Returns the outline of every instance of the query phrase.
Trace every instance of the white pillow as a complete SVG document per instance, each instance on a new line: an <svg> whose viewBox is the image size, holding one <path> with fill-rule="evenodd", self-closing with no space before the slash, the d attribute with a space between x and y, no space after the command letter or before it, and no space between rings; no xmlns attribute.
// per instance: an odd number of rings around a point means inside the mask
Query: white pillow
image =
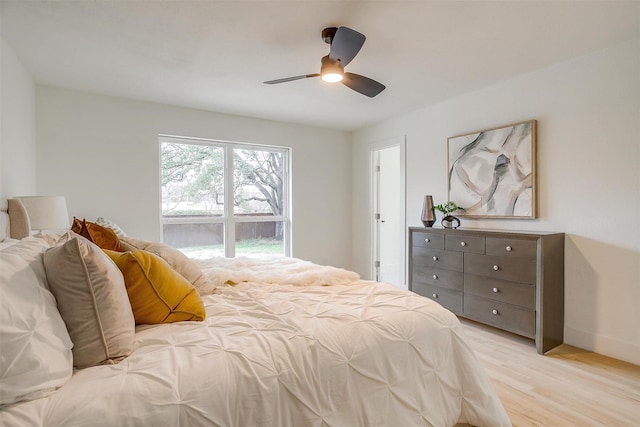
<svg viewBox="0 0 640 427"><path fill-rule="evenodd" d="M0 242L0 250L7 248L14 245L20 241L20 240L10 238L6 238Z"/></svg>
<svg viewBox="0 0 640 427"><path fill-rule="evenodd" d="M55 299L48 289L43 261L43 252L48 246L47 242L41 239L28 238L0 251L0 338L2 358L0 356L0 406L42 397L50 394L65 383L72 376L72 343L64 323L57 309Z"/></svg>
<svg viewBox="0 0 640 427"><path fill-rule="evenodd" d="M51 247L55 245L56 245L59 240L63 235L63 234L44 232L38 232L29 237L30 238L35 238L43 240Z"/></svg>

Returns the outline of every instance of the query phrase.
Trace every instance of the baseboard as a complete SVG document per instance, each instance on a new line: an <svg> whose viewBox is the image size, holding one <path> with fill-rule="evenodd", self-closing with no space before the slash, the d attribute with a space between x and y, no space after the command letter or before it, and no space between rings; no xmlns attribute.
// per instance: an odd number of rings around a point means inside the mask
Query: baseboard
<svg viewBox="0 0 640 427"><path fill-rule="evenodd" d="M631 363L640 366L640 344L622 341L618 339L613 338L602 335L595 335L591 333L577 329L565 326L564 337L564 343L580 348L610 357Z"/></svg>

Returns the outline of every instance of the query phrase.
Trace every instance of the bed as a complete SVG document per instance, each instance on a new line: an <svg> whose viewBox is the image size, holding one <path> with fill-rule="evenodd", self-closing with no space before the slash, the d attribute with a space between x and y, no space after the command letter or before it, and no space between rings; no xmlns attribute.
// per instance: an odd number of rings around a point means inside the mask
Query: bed
<svg viewBox="0 0 640 427"><path fill-rule="evenodd" d="M1 426L429 426L452 426L462 422L478 426L509 426L509 420L486 375L466 341L457 317L431 300L386 284L362 280L353 272L291 258L192 260L207 284L196 288L206 314L201 321L181 320L168 323L135 325L130 353L87 368L69 368L70 340L62 333L56 344L63 350L39 359L48 376L60 364L55 380L43 386L38 378L26 378L36 384L24 395L0 407ZM1 261L6 263L26 252L31 254L26 266L42 283L36 285L53 318L52 300L64 315L64 303L55 300L44 264L48 253L55 253L62 243L48 236L25 238L17 241L7 238L0 246ZM4 314L2 329L2 385L11 384L10 372L21 359L7 360L13 351L10 336L15 318ZM9 278L4 269L1 274L3 312L16 309L5 304L7 292L17 286L14 274ZM45 330L42 337L35 334L29 345L48 345L53 333ZM7 229L6 213L0 226ZM53 328L56 322L49 321L46 327Z"/></svg>

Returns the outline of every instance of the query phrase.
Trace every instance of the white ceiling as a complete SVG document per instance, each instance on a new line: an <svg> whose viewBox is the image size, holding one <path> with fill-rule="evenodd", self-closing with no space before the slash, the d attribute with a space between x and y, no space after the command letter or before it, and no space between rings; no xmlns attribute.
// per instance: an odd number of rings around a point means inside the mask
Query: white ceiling
<svg viewBox="0 0 640 427"><path fill-rule="evenodd" d="M1 0L1 35L30 72L37 83L207 110L350 131L406 112L632 38L640 36L640 1L603 1L269 1L145 1L135 0L101 1L33 1ZM316 78L274 85L262 84L266 80L319 72L321 57L327 54L329 46L320 39L321 29L330 26L348 26L368 36L363 48L345 70L371 77L385 84L388 88L375 98L365 97L340 84L330 85Z"/></svg>

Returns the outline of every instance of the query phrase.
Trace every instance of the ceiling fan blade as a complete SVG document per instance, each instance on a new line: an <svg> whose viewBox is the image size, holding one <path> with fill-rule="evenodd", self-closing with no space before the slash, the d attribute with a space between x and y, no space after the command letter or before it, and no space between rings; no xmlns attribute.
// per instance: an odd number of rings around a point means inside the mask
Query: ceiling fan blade
<svg viewBox="0 0 640 427"><path fill-rule="evenodd" d="M366 37L362 34L354 30L347 27L339 27L332 39L329 56L333 61L339 61L343 67L353 60L364 44Z"/></svg>
<svg viewBox="0 0 640 427"><path fill-rule="evenodd" d="M346 72L342 81L343 84L353 90L369 97L374 97L384 90L387 87L376 81L364 76L348 72Z"/></svg>
<svg viewBox="0 0 640 427"><path fill-rule="evenodd" d="M263 83L268 84L275 84L287 82L297 80L308 78L317 77L321 75L317 73L314 74L310 74L291 77L273 80L263 82Z"/></svg>

